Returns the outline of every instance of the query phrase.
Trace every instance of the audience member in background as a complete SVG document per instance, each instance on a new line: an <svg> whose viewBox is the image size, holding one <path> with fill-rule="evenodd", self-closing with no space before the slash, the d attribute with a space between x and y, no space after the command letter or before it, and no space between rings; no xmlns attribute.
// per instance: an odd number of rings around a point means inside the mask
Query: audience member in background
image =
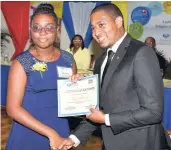
<svg viewBox="0 0 171 150"><path fill-rule="evenodd" d="M152 48L155 52L157 56L159 63L162 74L163 79L165 74L167 63L167 62L164 57L160 55L158 51L156 49L156 42L154 38L152 37L148 37L145 39L145 43Z"/></svg>
<svg viewBox="0 0 171 150"><path fill-rule="evenodd" d="M64 137L68 137L69 133L69 127L67 119L63 118L58 118L57 97L57 79L63 78L63 73L60 67L65 68L69 68L70 74L76 73L76 68L73 56L69 53L56 47L56 43L55 42L57 30L58 30L57 17L51 4L40 4L37 9L33 14L31 18L30 27L31 39L33 44L29 49L21 54L17 58L13 63L10 70L8 84L7 107L7 114L14 119L6 148L6 150L57 150L57 148L62 141L64 141Z"/></svg>
<svg viewBox="0 0 171 150"><path fill-rule="evenodd" d="M66 50L72 54L75 60L77 68L77 73L90 73L89 69L90 69L91 56L89 51L88 49L84 47L84 41L81 35L76 34L72 39L70 45L70 47Z"/></svg>
<svg viewBox="0 0 171 150"><path fill-rule="evenodd" d="M68 52L72 54L75 60L76 65L77 69L77 73L88 73L88 74L92 73L91 68L91 59L92 61L90 53L88 49L84 47L84 41L81 35L77 34L72 38L70 45L70 46L67 50ZM71 132L76 128L82 119L80 116L80 118L74 117L68 117L69 124Z"/></svg>

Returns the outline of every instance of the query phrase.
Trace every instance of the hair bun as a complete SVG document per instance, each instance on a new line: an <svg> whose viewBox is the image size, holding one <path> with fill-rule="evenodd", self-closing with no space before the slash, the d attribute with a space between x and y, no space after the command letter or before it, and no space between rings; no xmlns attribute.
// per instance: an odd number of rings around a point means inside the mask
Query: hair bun
<svg viewBox="0 0 171 150"><path fill-rule="evenodd" d="M51 11L54 11L54 8L52 4L46 3L42 3L38 5L37 9L43 9Z"/></svg>
<svg viewBox="0 0 171 150"><path fill-rule="evenodd" d="M52 16L54 19L54 20L58 26L58 19L56 13L54 12L54 8L52 4L46 3L42 3L38 5L36 10L34 11L32 16L31 17L30 23L32 23L33 19L36 15L45 14Z"/></svg>

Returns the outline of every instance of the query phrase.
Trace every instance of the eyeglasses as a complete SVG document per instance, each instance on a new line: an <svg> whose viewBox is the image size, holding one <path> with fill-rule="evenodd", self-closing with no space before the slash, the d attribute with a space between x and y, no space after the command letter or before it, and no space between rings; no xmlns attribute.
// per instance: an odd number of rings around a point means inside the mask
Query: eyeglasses
<svg viewBox="0 0 171 150"><path fill-rule="evenodd" d="M32 27L31 25L31 30L34 32L38 33L42 32L43 29L46 33L54 33L52 32L56 31L56 29L57 27L53 25L48 25L44 27L37 25L33 25Z"/></svg>
<svg viewBox="0 0 171 150"><path fill-rule="evenodd" d="M74 43L81 43L83 41L81 40L73 40Z"/></svg>

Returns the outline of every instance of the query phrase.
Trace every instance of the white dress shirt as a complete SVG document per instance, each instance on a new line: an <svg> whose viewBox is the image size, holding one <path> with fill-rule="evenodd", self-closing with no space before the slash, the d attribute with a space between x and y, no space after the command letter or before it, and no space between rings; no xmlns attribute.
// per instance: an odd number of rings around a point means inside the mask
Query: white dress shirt
<svg viewBox="0 0 171 150"><path fill-rule="evenodd" d="M104 69L107 62L108 55L108 51L111 50L112 50L115 54L117 50L120 45L126 36L127 34L127 32L125 32L123 36L111 47L107 49L107 54L103 62L101 67L100 82L101 82ZM74 135L72 134L68 137L70 138L74 141L75 145L74 143L74 147L77 147L80 143L79 139ZM105 114L105 122L106 126L110 126L109 114Z"/></svg>

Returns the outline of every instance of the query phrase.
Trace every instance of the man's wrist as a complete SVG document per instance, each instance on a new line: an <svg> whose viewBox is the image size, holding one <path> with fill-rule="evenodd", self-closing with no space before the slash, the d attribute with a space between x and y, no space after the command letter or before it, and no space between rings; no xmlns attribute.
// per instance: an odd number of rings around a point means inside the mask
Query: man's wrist
<svg viewBox="0 0 171 150"><path fill-rule="evenodd" d="M106 126L110 126L109 114L105 114L105 122Z"/></svg>
<svg viewBox="0 0 171 150"><path fill-rule="evenodd" d="M79 139L74 135L72 133L69 137L74 143L74 145L72 146L77 147L80 143Z"/></svg>

